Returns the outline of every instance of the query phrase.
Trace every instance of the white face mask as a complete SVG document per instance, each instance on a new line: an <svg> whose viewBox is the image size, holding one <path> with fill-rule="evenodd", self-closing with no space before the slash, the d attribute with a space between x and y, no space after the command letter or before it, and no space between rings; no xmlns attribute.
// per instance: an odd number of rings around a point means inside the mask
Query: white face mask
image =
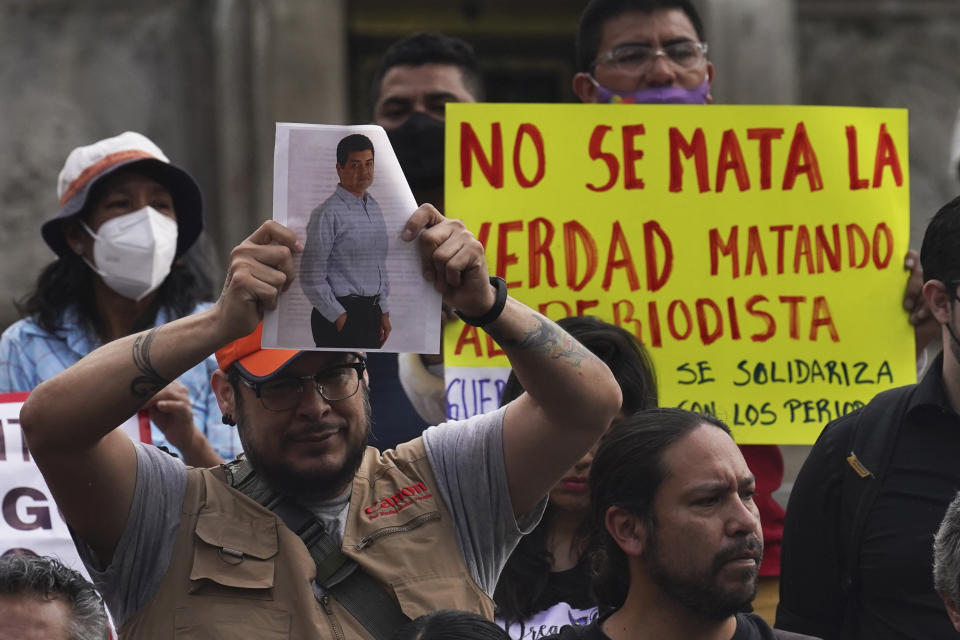
<svg viewBox="0 0 960 640"><path fill-rule="evenodd" d="M83 258L90 268L100 276L108 287L122 296L134 300L139 300L157 289L169 273L176 253L178 230L176 221L149 207L108 220L100 226L99 233L94 233L84 222L80 223L95 240L93 249L96 266Z"/></svg>

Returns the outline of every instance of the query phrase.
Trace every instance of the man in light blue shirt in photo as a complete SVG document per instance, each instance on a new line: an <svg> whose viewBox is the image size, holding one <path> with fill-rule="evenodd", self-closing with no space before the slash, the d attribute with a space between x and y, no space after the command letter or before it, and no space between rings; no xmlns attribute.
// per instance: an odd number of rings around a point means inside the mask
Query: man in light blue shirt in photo
<svg viewBox="0 0 960 640"><path fill-rule="evenodd" d="M391 331L388 306L389 282L386 266L388 245L385 221L378 203L367 191L374 178L374 148L369 138L360 134L352 134L339 141L337 148L336 170L340 181L333 194L311 213L306 232L306 240L300 268L300 284L305 295L314 307L311 316L311 327L317 347L380 348L386 341Z"/></svg>

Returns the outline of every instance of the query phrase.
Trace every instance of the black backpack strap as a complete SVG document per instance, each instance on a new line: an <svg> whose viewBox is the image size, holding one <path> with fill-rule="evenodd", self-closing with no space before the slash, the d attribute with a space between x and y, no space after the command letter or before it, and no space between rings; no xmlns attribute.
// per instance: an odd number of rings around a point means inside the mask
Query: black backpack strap
<svg viewBox="0 0 960 640"><path fill-rule="evenodd" d="M317 568L316 589L318 597L333 596L367 631L376 640L385 640L391 637L397 628L411 621L402 611L397 601L388 594L381 585L342 552L340 545L326 533L323 524L316 519L311 512L289 497L279 494L258 478L244 457L222 466L227 483L274 513L303 541Z"/></svg>
<svg viewBox="0 0 960 640"><path fill-rule="evenodd" d="M383 587L351 560L351 564L355 569L339 582L326 589L322 586L319 587L321 596L328 592L355 618L360 622L371 636L377 640L392 638L398 629L411 621L402 611L396 600L389 596Z"/></svg>
<svg viewBox="0 0 960 640"><path fill-rule="evenodd" d="M845 459L849 467L843 475L841 488L843 511L850 516L845 519L843 531L845 536L844 547L845 558L843 588L848 597L853 589L859 567L859 558L867 517L882 486L888 469L909 402L913 395L915 385L883 391L862 408L855 421L850 438L849 453Z"/></svg>

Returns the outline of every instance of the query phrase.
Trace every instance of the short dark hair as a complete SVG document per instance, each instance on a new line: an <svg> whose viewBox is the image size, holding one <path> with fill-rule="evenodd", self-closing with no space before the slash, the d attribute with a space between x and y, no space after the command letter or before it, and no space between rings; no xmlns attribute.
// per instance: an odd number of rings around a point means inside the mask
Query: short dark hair
<svg viewBox="0 0 960 640"><path fill-rule="evenodd" d="M611 506L619 506L638 516L653 527L655 523L653 504L658 490L667 475L662 462L666 450L702 424L714 425L730 435L730 429L716 417L674 408L660 408L639 411L615 423L614 427L604 436L592 463L589 480L590 489L592 570L594 591L600 606L618 607L622 605L629 589L630 579L626 555L606 530L605 523L606 513Z"/></svg>
<svg viewBox="0 0 960 640"><path fill-rule="evenodd" d="M445 640L449 639L468 640L509 640L510 636L503 629L493 622L475 613L465 611L448 609L438 611L418 617L410 623L402 627L392 636L390 640Z"/></svg>
<svg viewBox="0 0 960 640"><path fill-rule="evenodd" d="M702 42L706 41L703 24L697 10L689 0L591 0L581 15L575 40L577 67L579 71L589 72L592 65L598 54L604 25L610 20L626 13L635 12L649 14L655 11L671 9L679 9L686 14L695 30L698 38Z"/></svg>
<svg viewBox="0 0 960 640"><path fill-rule="evenodd" d="M960 281L960 195L941 207L928 224L922 243L920 258L923 271L924 281L936 280L946 283Z"/></svg>
<svg viewBox="0 0 960 640"><path fill-rule="evenodd" d="M379 99L382 81L387 72L393 67L402 65L417 66L428 64L443 64L455 66L460 70L465 86L475 99L482 100L484 96L483 84L476 55L472 46L462 39L435 32L420 32L395 42L386 50L374 75L371 91L373 104Z"/></svg>
<svg viewBox="0 0 960 640"><path fill-rule="evenodd" d="M109 625L102 598L91 583L79 573L51 557L22 554L11 554L0 557L0 595L35 597L44 600L62 600L71 610L69 629L71 640L103 640L109 637Z"/></svg>
<svg viewBox="0 0 960 640"><path fill-rule="evenodd" d="M372 142L367 136L360 134L351 134L340 140L337 146L336 155L337 164L341 167L345 166L348 157L351 152L355 152L369 150L375 155L374 147Z"/></svg>
<svg viewBox="0 0 960 640"><path fill-rule="evenodd" d="M658 396L655 368L646 349L633 334L620 327L591 316L573 316L560 319L557 324L605 363L611 370L622 391L621 411L626 414L657 406ZM501 405L513 400L524 391L515 374L511 370L501 395Z"/></svg>

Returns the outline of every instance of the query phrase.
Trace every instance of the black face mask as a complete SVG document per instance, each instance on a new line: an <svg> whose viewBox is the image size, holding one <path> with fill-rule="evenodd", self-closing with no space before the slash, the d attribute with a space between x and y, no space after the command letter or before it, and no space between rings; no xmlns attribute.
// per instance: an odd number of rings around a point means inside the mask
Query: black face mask
<svg viewBox="0 0 960 640"><path fill-rule="evenodd" d="M386 132L407 180L412 190L441 188L443 184L444 136L444 122L418 112L410 116L402 126Z"/></svg>

